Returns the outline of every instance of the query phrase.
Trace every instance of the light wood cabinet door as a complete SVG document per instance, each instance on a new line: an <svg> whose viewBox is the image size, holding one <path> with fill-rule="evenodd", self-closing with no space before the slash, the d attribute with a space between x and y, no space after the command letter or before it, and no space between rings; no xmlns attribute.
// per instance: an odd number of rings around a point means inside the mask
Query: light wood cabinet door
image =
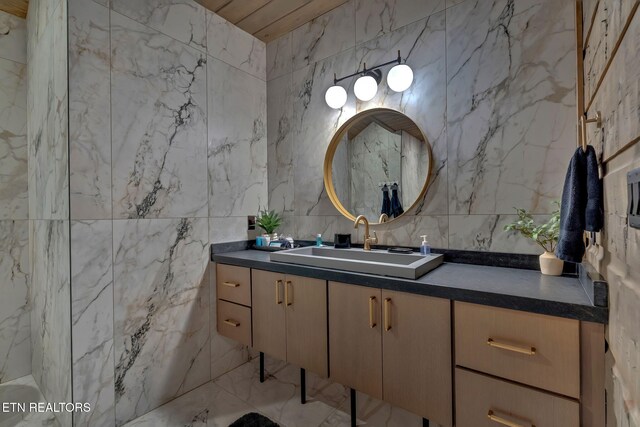
<svg viewBox="0 0 640 427"><path fill-rule="evenodd" d="M284 291L285 275L259 270L252 270L252 288L253 302L252 306L253 348L281 360L286 360L286 333Z"/></svg>
<svg viewBox="0 0 640 427"><path fill-rule="evenodd" d="M249 346L251 345L251 309L247 307L237 304L218 299L217 302L217 329L218 333L233 340Z"/></svg>
<svg viewBox="0 0 640 427"><path fill-rule="evenodd" d="M326 378L328 374L327 323L327 282L323 280L287 275L285 282L286 323L286 333L287 361L293 364L313 372Z"/></svg>
<svg viewBox="0 0 640 427"><path fill-rule="evenodd" d="M578 401L544 392L463 369L456 368L456 427L496 427L501 426L576 427L580 425L580 414Z"/></svg>
<svg viewBox="0 0 640 427"><path fill-rule="evenodd" d="M372 288L334 282L329 282L329 328L330 376L333 381L355 389L378 399L382 399L382 346L381 323L381 290Z"/></svg>
<svg viewBox="0 0 640 427"><path fill-rule="evenodd" d="M382 290L383 322L382 326L383 358L383 400L444 426L452 426L452 367L451 344L451 304L449 300L399 292Z"/></svg>
<svg viewBox="0 0 640 427"><path fill-rule="evenodd" d="M250 272L249 268L221 264L217 264L216 269L217 273L216 278L216 284L217 298L228 301L247 306L251 306L251 295Z"/></svg>
<svg viewBox="0 0 640 427"><path fill-rule="evenodd" d="M576 398L580 398L580 354L579 321L575 320L462 302L455 302L455 356L457 365Z"/></svg>

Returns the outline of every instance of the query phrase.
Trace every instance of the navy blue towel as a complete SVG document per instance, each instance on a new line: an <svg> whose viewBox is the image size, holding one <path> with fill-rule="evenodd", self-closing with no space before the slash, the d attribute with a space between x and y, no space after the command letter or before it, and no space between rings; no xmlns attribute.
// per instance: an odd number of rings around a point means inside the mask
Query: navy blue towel
<svg viewBox="0 0 640 427"><path fill-rule="evenodd" d="M599 171L596 152L592 146L588 146L586 154L587 180L587 202L585 216L585 227L586 231L594 232L598 232L603 228L604 220L603 195L602 181L599 176Z"/></svg>
<svg viewBox="0 0 640 427"><path fill-rule="evenodd" d="M385 214L389 217L393 216L392 215L391 206L391 200L389 196L389 189L387 185L385 184L382 189L383 195L382 203L381 214Z"/></svg>
<svg viewBox="0 0 640 427"><path fill-rule="evenodd" d="M392 189L391 204L391 212L393 216L397 218L397 217L401 215L404 211L401 204L398 193L398 186L399 185L395 184L390 188Z"/></svg>
<svg viewBox="0 0 640 427"><path fill-rule="evenodd" d="M581 147L577 148L570 162L564 184L561 205L560 230L558 243L555 253L558 258L568 262L581 263L585 252L583 234L585 230L597 231L601 229L603 220L602 203L602 184L598 174L597 160L595 151L592 146L588 146L585 152Z"/></svg>

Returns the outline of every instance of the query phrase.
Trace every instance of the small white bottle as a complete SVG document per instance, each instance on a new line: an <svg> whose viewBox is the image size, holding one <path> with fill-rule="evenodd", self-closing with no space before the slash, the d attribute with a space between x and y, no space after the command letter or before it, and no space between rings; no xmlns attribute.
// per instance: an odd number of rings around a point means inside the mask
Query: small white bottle
<svg viewBox="0 0 640 427"><path fill-rule="evenodd" d="M429 255L431 252L431 248L427 241L427 235L421 235L423 236L419 236L423 239L420 248L420 253L423 255Z"/></svg>

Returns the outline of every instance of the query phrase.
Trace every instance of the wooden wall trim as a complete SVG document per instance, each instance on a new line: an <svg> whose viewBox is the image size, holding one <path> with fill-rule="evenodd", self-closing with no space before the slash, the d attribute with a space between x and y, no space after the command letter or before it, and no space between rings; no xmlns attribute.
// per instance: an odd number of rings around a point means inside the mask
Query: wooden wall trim
<svg viewBox="0 0 640 427"><path fill-rule="evenodd" d="M590 38L599 6L600 0L598 0L595 5L594 9L590 18L589 25L587 29L587 33L585 37L583 38L582 43L583 46L587 46ZM585 26L584 25L584 18L582 15L583 11L581 11L580 19L581 21L581 25ZM581 8L582 6L582 0L577 0L577 2L581 4Z"/></svg>
<svg viewBox="0 0 640 427"><path fill-rule="evenodd" d="M640 4L640 0L636 0L631 10L623 28L611 52L611 54L601 74L598 79L596 86L591 96L588 104L584 110L588 112L592 106L600 88L611 65L624 38L631 23Z"/></svg>
<svg viewBox="0 0 640 427"><path fill-rule="evenodd" d="M576 0L575 5L575 18L576 40L577 45L576 52L576 73L576 101L577 113L576 124L578 131L576 132L577 146L582 143L581 133L579 128L580 118L585 114L584 87L584 66L583 21L583 5L582 0Z"/></svg>

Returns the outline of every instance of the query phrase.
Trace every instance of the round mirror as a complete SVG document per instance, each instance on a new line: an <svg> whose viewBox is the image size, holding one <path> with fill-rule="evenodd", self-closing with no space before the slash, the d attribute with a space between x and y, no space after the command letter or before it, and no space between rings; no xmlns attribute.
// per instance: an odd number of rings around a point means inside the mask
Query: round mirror
<svg viewBox="0 0 640 427"><path fill-rule="evenodd" d="M335 134L327 150L324 166L324 183L329 197L336 208L346 217L353 220L359 215L364 215L371 224L394 220L413 208L424 196L429 182L432 161L430 145L420 128L409 117L397 111L383 108L377 108L362 112L349 119Z"/></svg>

